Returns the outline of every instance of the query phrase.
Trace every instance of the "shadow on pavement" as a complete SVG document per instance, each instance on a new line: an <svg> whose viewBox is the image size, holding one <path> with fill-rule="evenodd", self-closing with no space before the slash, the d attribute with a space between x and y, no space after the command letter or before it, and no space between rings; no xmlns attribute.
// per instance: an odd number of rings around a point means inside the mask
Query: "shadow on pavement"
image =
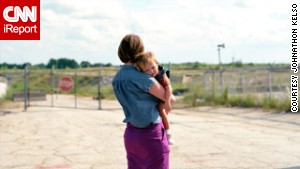
<svg viewBox="0 0 300 169"><path fill-rule="evenodd" d="M300 166L296 166L292 167L282 168L277 168L280 169L300 169Z"/></svg>

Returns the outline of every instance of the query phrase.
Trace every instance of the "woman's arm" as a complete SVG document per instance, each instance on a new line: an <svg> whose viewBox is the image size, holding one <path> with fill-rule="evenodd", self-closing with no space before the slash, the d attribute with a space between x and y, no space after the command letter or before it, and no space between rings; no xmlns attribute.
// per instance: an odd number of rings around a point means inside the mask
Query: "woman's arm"
<svg viewBox="0 0 300 169"><path fill-rule="evenodd" d="M165 102L166 100L166 90L164 88L159 82L155 81L151 87L150 88L148 92L156 97L161 100ZM171 103L175 102L175 98L174 96L172 97L171 95Z"/></svg>
<svg viewBox="0 0 300 169"><path fill-rule="evenodd" d="M159 99L163 101L165 101L165 90L161 84L159 84L156 80L150 88L148 92Z"/></svg>

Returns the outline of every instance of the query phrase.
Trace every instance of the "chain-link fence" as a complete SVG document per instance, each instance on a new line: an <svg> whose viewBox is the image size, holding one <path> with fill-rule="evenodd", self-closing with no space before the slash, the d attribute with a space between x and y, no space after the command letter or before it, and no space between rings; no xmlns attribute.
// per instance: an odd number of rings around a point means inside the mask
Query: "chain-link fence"
<svg viewBox="0 0 300 169"><path fill-rule="evenodd" d="M285 67L279 67L275 68L255 68L233 69L211 70L206 70L204 73L204 79L202 83L204 83L206 93L207 92L223 92L226 88L229 94L254 94L254 93L276 98L281 97L287 97L290 90L290 70Z"/></svg>
<svg viewBox="0 0 300 169"><path fill-rule="evenodd" d="M291 84L291 74L290 67L286 66L272 66L268 67L233 68L213 69L172 69L171 81L175 84L181 83L186 90L180 90L187 93L183 96L187 96L184 102L189 101L189 105L195 106L204 104L204 102L215 105L224 105L250 107L254 107L273 108L277 109L288 110L290 98ZM182 94L175 89L175 94Z"/></svg>
<svg viewBox="0 0 300 169"><path fill-rule="evenodd" d="M28 70L17 70L1 71L0 75L4 76L7 80L9 89L6 97L14 100L14 97L21 97L20 101L25 101L25 105L30 106L42 106L61 107L78 108L101 109L101 99L104 98L114 99L114 95L111 83L114 75L120 67L101 67L99 68L71 69L50 69L43 69L37 70L29 68ZM255 97L266 97L278 99L285 99L290 97L290 67L278 67L252 68L200 69L193 68L187 69L176 69L171 67L171 83L176 86L174 91L179 91L183 88L187 88L193 84L198 84L205 94L217 95L225 91L231 96L237 95L240 96L255 95ZM184 90L183 93L188 91Z"/></svg>
<svg viewBox="0 0 300 169"><path fill-rule="evenodd" d="M102 109L101 100L104 95L108 95L107 90L113 96L112 90L104 89L111 85L112 76L107 74L106 68L99 67L101 68L79 69L63 69L65 70L57 69L39 69L39 70L28 68L24 70L11 70L1 71L0 73L3 79L7 79L7 83L8 89L6 95L6 99L18 102L24 102L25 111L28 106L41 106L56 107L73 108L96 109Z"/></svg>

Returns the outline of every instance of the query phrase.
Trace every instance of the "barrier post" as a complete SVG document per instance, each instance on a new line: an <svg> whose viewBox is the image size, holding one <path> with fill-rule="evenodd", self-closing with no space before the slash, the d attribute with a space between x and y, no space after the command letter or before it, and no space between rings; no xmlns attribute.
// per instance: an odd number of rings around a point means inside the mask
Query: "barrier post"
<svg viewBox="0 0 300 169"><path fill-rule="evenodd" d="M27 111L28 103L28 67L26 64L24 71L24 109L25 113Z"/></svg>

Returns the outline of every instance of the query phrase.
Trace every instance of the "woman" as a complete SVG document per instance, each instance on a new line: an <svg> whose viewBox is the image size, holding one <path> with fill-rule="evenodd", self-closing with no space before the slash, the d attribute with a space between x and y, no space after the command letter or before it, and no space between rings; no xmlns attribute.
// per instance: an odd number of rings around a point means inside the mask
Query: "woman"
<svg viewBox="0 0 300 169"><path fill-rule="evenodd" d="M165 131L157 107L159 100L165 101L165 89L156 81L154 77L139 71L135 68L133 63L136 55L140 53L144 52L144 45L142 40L138 35L128 34L122 40L119 46L118 53L119 58L124 64L116 74L112 82L115 94L124 111L125 118L123 122L128 123L124 134L125 150L126 148L128 169L169 169L169 155L170 151ZM176 100L172 99L173 103Z"/></svg>

